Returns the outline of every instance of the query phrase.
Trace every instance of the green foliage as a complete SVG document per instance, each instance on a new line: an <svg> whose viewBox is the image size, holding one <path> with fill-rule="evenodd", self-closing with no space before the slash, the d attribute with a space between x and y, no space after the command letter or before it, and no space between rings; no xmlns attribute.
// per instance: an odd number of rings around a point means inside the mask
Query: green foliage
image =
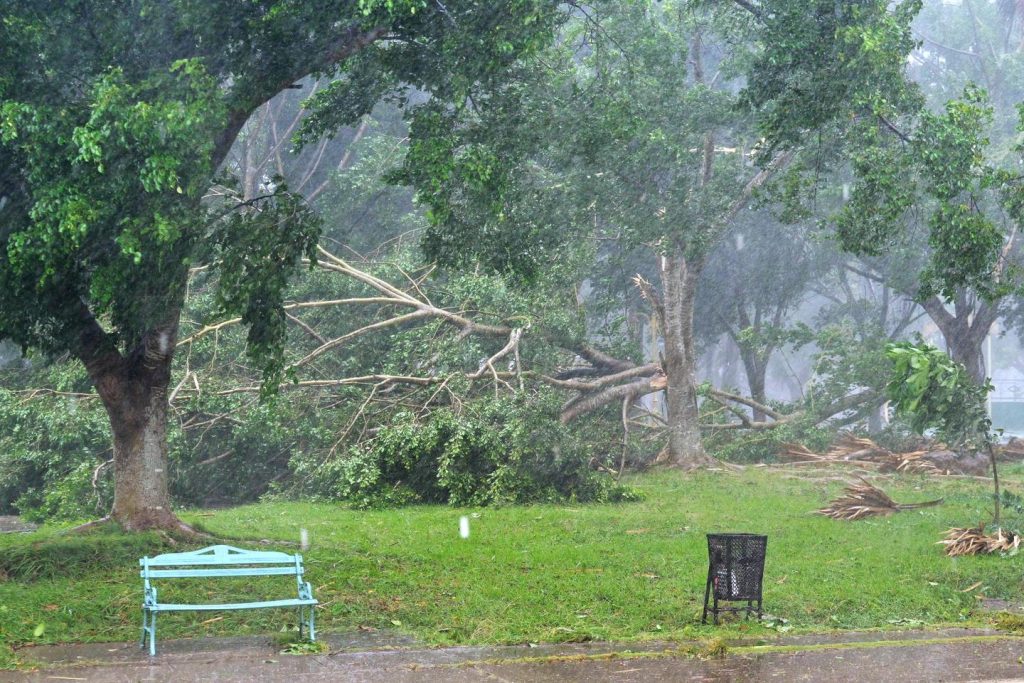
<svg viewBox="0 0 1024 683"><path fill-rule="evenodd" d="M108 477L98 477L96 488L93 487L93 473L109 456L109 435L106 415L98 402L75 397L43 396L31 399L24 393L16 390L0 389L0 511L7 514L18 513L29 519L80 519L93 517L109 508L113 493Z"/></svg>
<svg viewBox="0 0 1024 683"><path fill-rule="evenodd" d="M536 58L522 61L503 85L488 93L486 110L423 107L413 122L414 140L402 171L393 178L415 186L419 198L430 207L427 255L455 267L478 260L489 268L531 276L575 248L584 234L613 238L626 248L657 243L661 250L683 249L691 259L706 255L724 227L718 219L757 169L747 168L739 151L751 148L749 120L737 109L734 84L749 53L749 28L735 18L742 11L683 0L669 3L596 3L591 14L571 17L564 29L564 39ZM712 57L726 84L695 82L689 67L691 42L726 43L730 51ZM700 173L706 134L733 151L716 155L714 173ZM588 125L578 125L583 112Z"/></svg>
<svg viewBox="0 0 1024 683"><path fill-rule="evenodd" d="M434 410L423 420L409 413L400 413L367 444L354 447L333 462L312 474L311 489L324 497L345 499L362 508L401 505L411 503L447 503L454 506L470 506L564 500L599 501L621 498L629 493L612 485L609 479L591 469L592 451L557 421L558 396L548 394L478 400L466 405L459 412L449 409ZM296 475L301 478L312 464L300 458L295 461Z"/></svg>
<svg viewBox="0 0 1024 683"><path fill-rule="evenodd" d="M321 221L308 208L301 197L291 194L283 184L276 188L271 197L252 203L254 210L249 212L232 211L214 233L215 250L212 259L219 272L217 295L220 312L229 315L239 315L248 327L247 348L250 355L264 372L263 394L268 395L275 393L282 379L285 366L284 349L286 318L283 305L289 279L302 257L309 259L312 267L316 262L316 246L320 233Z"/></svg>
<svg viewBox="0 0 1024 683"><path fill-rule="evenodd" d="M978 449L991 444L994 439L986 408L986 398L992 387L987 381L983 386L973 382L962 366L951 359L940 349L923 343L897 342L886 346L886 354L893 364L892 378L886 389L896 411L909 417L912 428L919 433L934 428L938 437L954 448Z"/></svg>
<svg viewBox="0 0 1024 683"><path fill-rule="evenodd" d="M938 290L947 298L952 298L957 287L970 286L989 298L996 298L1010 292L993 274L1006 237L997 219L988 215L980 208L990 187L999 189L1005 180L996 168L987 164L985 156L991 143L986 134L992 123L992 109L987 102L987 93L972 85L967 85L962 99L947 101L944 114L923 113L918 133L913 145L927 191L936 199L937 206L929 221L929 243L935 254L923 276L925 293Z"/></svg>
<svg viewBox="0 0 1024 683"><path fill-rule="evenodd" d="M84 520L105 514L113 499L113 482L108 418L98 397L84 392L89 383L82 368L69 362L57 362L32 371L8 372L3 380L11 387L0 389L0 514L19 514L36 521ZM333 438L326 426L334 416L281 398L260 404L251 394L217 396L212 392L177 403L177 417L169 429L170 489L176 505L191 506L252 502L268 491L271 482L284 480L289 474L288 460L296 449L319 453L329 448ZM232 352L240 355L244 341L239 334ZM231 379L223 376L208 378L212 384ZM83 393L62 396L58 391ZM19 389L24 384L37 389Z"/></svg>
<svg viewBox="0 0 1024 683"><path fill-rule="evenodd" d="M916 43L909 24L921 7L921 0L909 0L893 3L884 0L838 3L827 0L771 0L757 5L764 28L763 50L754 57L744 92L744 102L758 112L759 127L771 145L790 146L849 115L890 115L911 105L917 98L913 89L906 86L905 59Z"/></svg>
<svg viewBox="0 0 1024 683"><path fill-rule="evenodd" d="M295 638L286 643L277 643L283 646L279 653L287 655L304 655L327 654L330 649L328 645L322 641L299 640Z"/></svg>
<svg viewBox="0 0 1024 683"><path fill-rule="evenodd" d="M224 397L199 397L180 406L179 410L184 424L197 423L197 428L184 429L180 424L172 424L169 438L170 484L173 501L182 506L205 506L253 502L269 491L272 483L286 480L290 472L288 462L297 451L321 454L333 440L327 426L333 416L279 397L266 402L260 402L251 397L228 396Z"/></svg>
<svg viewBox="0 0 1024 683"><path fill-rule="evenodd" d="M858 392L866 390L880 394L890 377L884 354L887 338L877 330L858 329L849 319L824 326L812 337L817 350L813 358L814 376L811 383L809 400L814 404L821 406ZM804 342L811 340L804 336Z"/></svg>
<svg viewBox="0 0 1024 683"><path fill-rule="evenodd" d="M1014 493L1008 489L1003 489L1000 493L1000 504L1002 513L1007 527L1015 530L1024 529L1024 496Z"/></svg>
<svg viewBox="0 0 1024 683"><path fill-rule="evenodd" d="M704 443L706 449L725 461L745 464L776 463L779 452L788 444L798 443L815 452L823 452L831 444L835 437L835 429L831 427L821 427L814 424L812 419L792 421L774 429L749 432L734 430L713 433L706 437ZM793 406L782 407L792 410Z"/></svg>
<svg viewBox="0 0 1024 683"><path fill-rule="evenodd" d="M462 106L475 87L501 81L512 62L549 42L559 10L540 0L503 0L482 10L475 0L438 3L397 0L354 2L233 1L97 3L15 0L5 4L0 35L0 338L81 360L100 386L135 396L165 395L172 348L192 268L206 266L217 279L217 311L239 316L249 329L248 352L264 375L263 396L276 392L285 372L286 316L282 306L288 280L304 255L313 260L320 224L300 199L281 185L266 198L224 191L231 183L214 181L218 167L229 176L237 169L224 161L247 120L258 107L307 77L339 77L339 82L310 103L314 110L303 130L305 142L368 113L378 95L387 92L408 106L407 88L431 94L430 103ZM53 506L67 507L87 474L83 464L56 495ZM164 492L150 482L152 468L142 468L128 483L159 501ZM120 435L126 426L122 410L109 412ZM122 455L130 461L138 455L129 446Z"/></svg>
<svg viewBox="0 0 1024 683"><path fill-rule="evenodd" d="M988 138L994 113L986 92L968 83L960 99L948 100L940 114L923 109L905 122L908 131L897 136L879 126L864 124L855 127L856 150L852 158L857 181L850 201L836 216L837 235L843 248L860 255L877 256L898 249L923 249L928 261L920 274L917 296L923 298L938 294L951 301L961 289L971 289L991 302L1014 292L1019 273L1005 263L1004 246L1021 216L1017 172L997 158L1001 153ZM920 215L927 230L927 245L914 246L914 233L905 227L916 223Z"/></svg>
<svg viewBox="0 0 1024 683"><path fill-rule="evenodd" d="M129 347L137 342L140 331L166 321L167 312L180 299L188 252L194 247L197 234L192 226L204 223L196 204L207 186L213 132L221 127L225 108L215 96L216 84L198 61L178 61L134 83L118 68L107 69L88 84L81 102L70 103L28 99L0 101L0 145L22 163L18 171L27 193L23 216L10 215L5 222L14 229L4 232L0 260L4 265L0 335L48 350L78 349L75 322L78 306L68 304L71 299L89 303L95 316L110 316L116 341Z"/></svg>

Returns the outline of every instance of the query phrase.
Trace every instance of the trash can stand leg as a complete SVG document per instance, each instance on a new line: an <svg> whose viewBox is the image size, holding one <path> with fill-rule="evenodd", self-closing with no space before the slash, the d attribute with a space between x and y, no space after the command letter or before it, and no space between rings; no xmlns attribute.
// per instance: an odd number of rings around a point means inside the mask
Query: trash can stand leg
<svg viewBox="0 0 1024 683"><path fill-rule="evenodd" d="M702 624L706 624L706 619L708 611L708 605L712 583L712 578L710 568L707 579L705 593L703 610L701 622Z"/></svg>

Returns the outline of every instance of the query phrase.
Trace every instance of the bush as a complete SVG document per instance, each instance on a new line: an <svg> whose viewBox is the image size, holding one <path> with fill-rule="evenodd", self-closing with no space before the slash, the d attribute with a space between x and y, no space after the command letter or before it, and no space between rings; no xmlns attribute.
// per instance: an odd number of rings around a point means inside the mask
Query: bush
<svg viewBox="0 0 1024 683"><path fill-rule="evenodd" d="M35 521L50 518L73 519L94 517L108 510L113 498L109 477L99 477L93 488L93 473L110 455L110 438L106 415L100 402L56 395L37 397L29 401L14 391L0 389L0 513L17 513Z"/></svg>
<svg viewBox="0 0 1024 683"><path fill-rule="evenodd" d="M344 499L361 508L392 506L413 503L446 503L456 506L562 501L597 501L620 500L634 495L591 468L593 450L557 420L558 398L548 392L537 395L494 398L467 404L458 412L448 408L434 411L422 422L410 413L401 413L369 443L350 448L344 456L316 471L300 459L295 460L297 475L309 478L316 493L322 497Z"/></svg>

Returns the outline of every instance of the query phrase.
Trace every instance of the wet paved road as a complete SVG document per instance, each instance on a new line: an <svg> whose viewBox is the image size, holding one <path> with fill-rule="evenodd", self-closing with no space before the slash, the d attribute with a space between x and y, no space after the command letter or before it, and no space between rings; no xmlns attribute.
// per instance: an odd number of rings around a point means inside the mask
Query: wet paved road
<svg viewBox="0 0 1024 683"><path fill-rule="evenodd" d="M799 637L779 639L766 648L739 643L723 659L701 660L674 655L673 644L621 645L603 643L525 647L414 649L345 651L359 646L358 638L328 637L336 651L328 655L282 656L264 640L248 638L166 642L157 658L150 661L135 645L119 644L24 649L20 653L24 659L65 665L28 672L0 672L0 681L15 683L42 681L85 681L101 683L152 681L268 682L285 681L419 682L458 683L535 683L613 681L628 683L674 681L762 681L867 682L1024 681L1024 638L974 631L953 631L901 634L844 634L833 637Z"/></svg>

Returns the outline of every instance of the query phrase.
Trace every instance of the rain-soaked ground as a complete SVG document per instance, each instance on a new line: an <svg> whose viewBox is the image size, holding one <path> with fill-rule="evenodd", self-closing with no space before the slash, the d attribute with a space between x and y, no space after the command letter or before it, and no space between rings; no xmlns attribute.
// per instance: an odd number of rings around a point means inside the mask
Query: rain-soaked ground
<svg viewBox="0 0 1024 683"><path fill-rule="evenodd" d="M825 636L794 636L765 641L732 642L724 658L705 660L683 655L677 643L618 644L604 643L494 647L422 648L386 634L327 635L331 654L294 656L281 654L266 638L235 638L165 641L154 659L140 651L137 643L32 647L19 650L21 660L40 664L35 671L0 672L0 681L88 681L95 682L184 681L250 682L255 681L358 681L363 682L526 683L610 681L639 682L680 681L858 681L914 682L1024 680L1024 638L986 630L953 629L944 631L888 633L848 633Z"/></svg>

